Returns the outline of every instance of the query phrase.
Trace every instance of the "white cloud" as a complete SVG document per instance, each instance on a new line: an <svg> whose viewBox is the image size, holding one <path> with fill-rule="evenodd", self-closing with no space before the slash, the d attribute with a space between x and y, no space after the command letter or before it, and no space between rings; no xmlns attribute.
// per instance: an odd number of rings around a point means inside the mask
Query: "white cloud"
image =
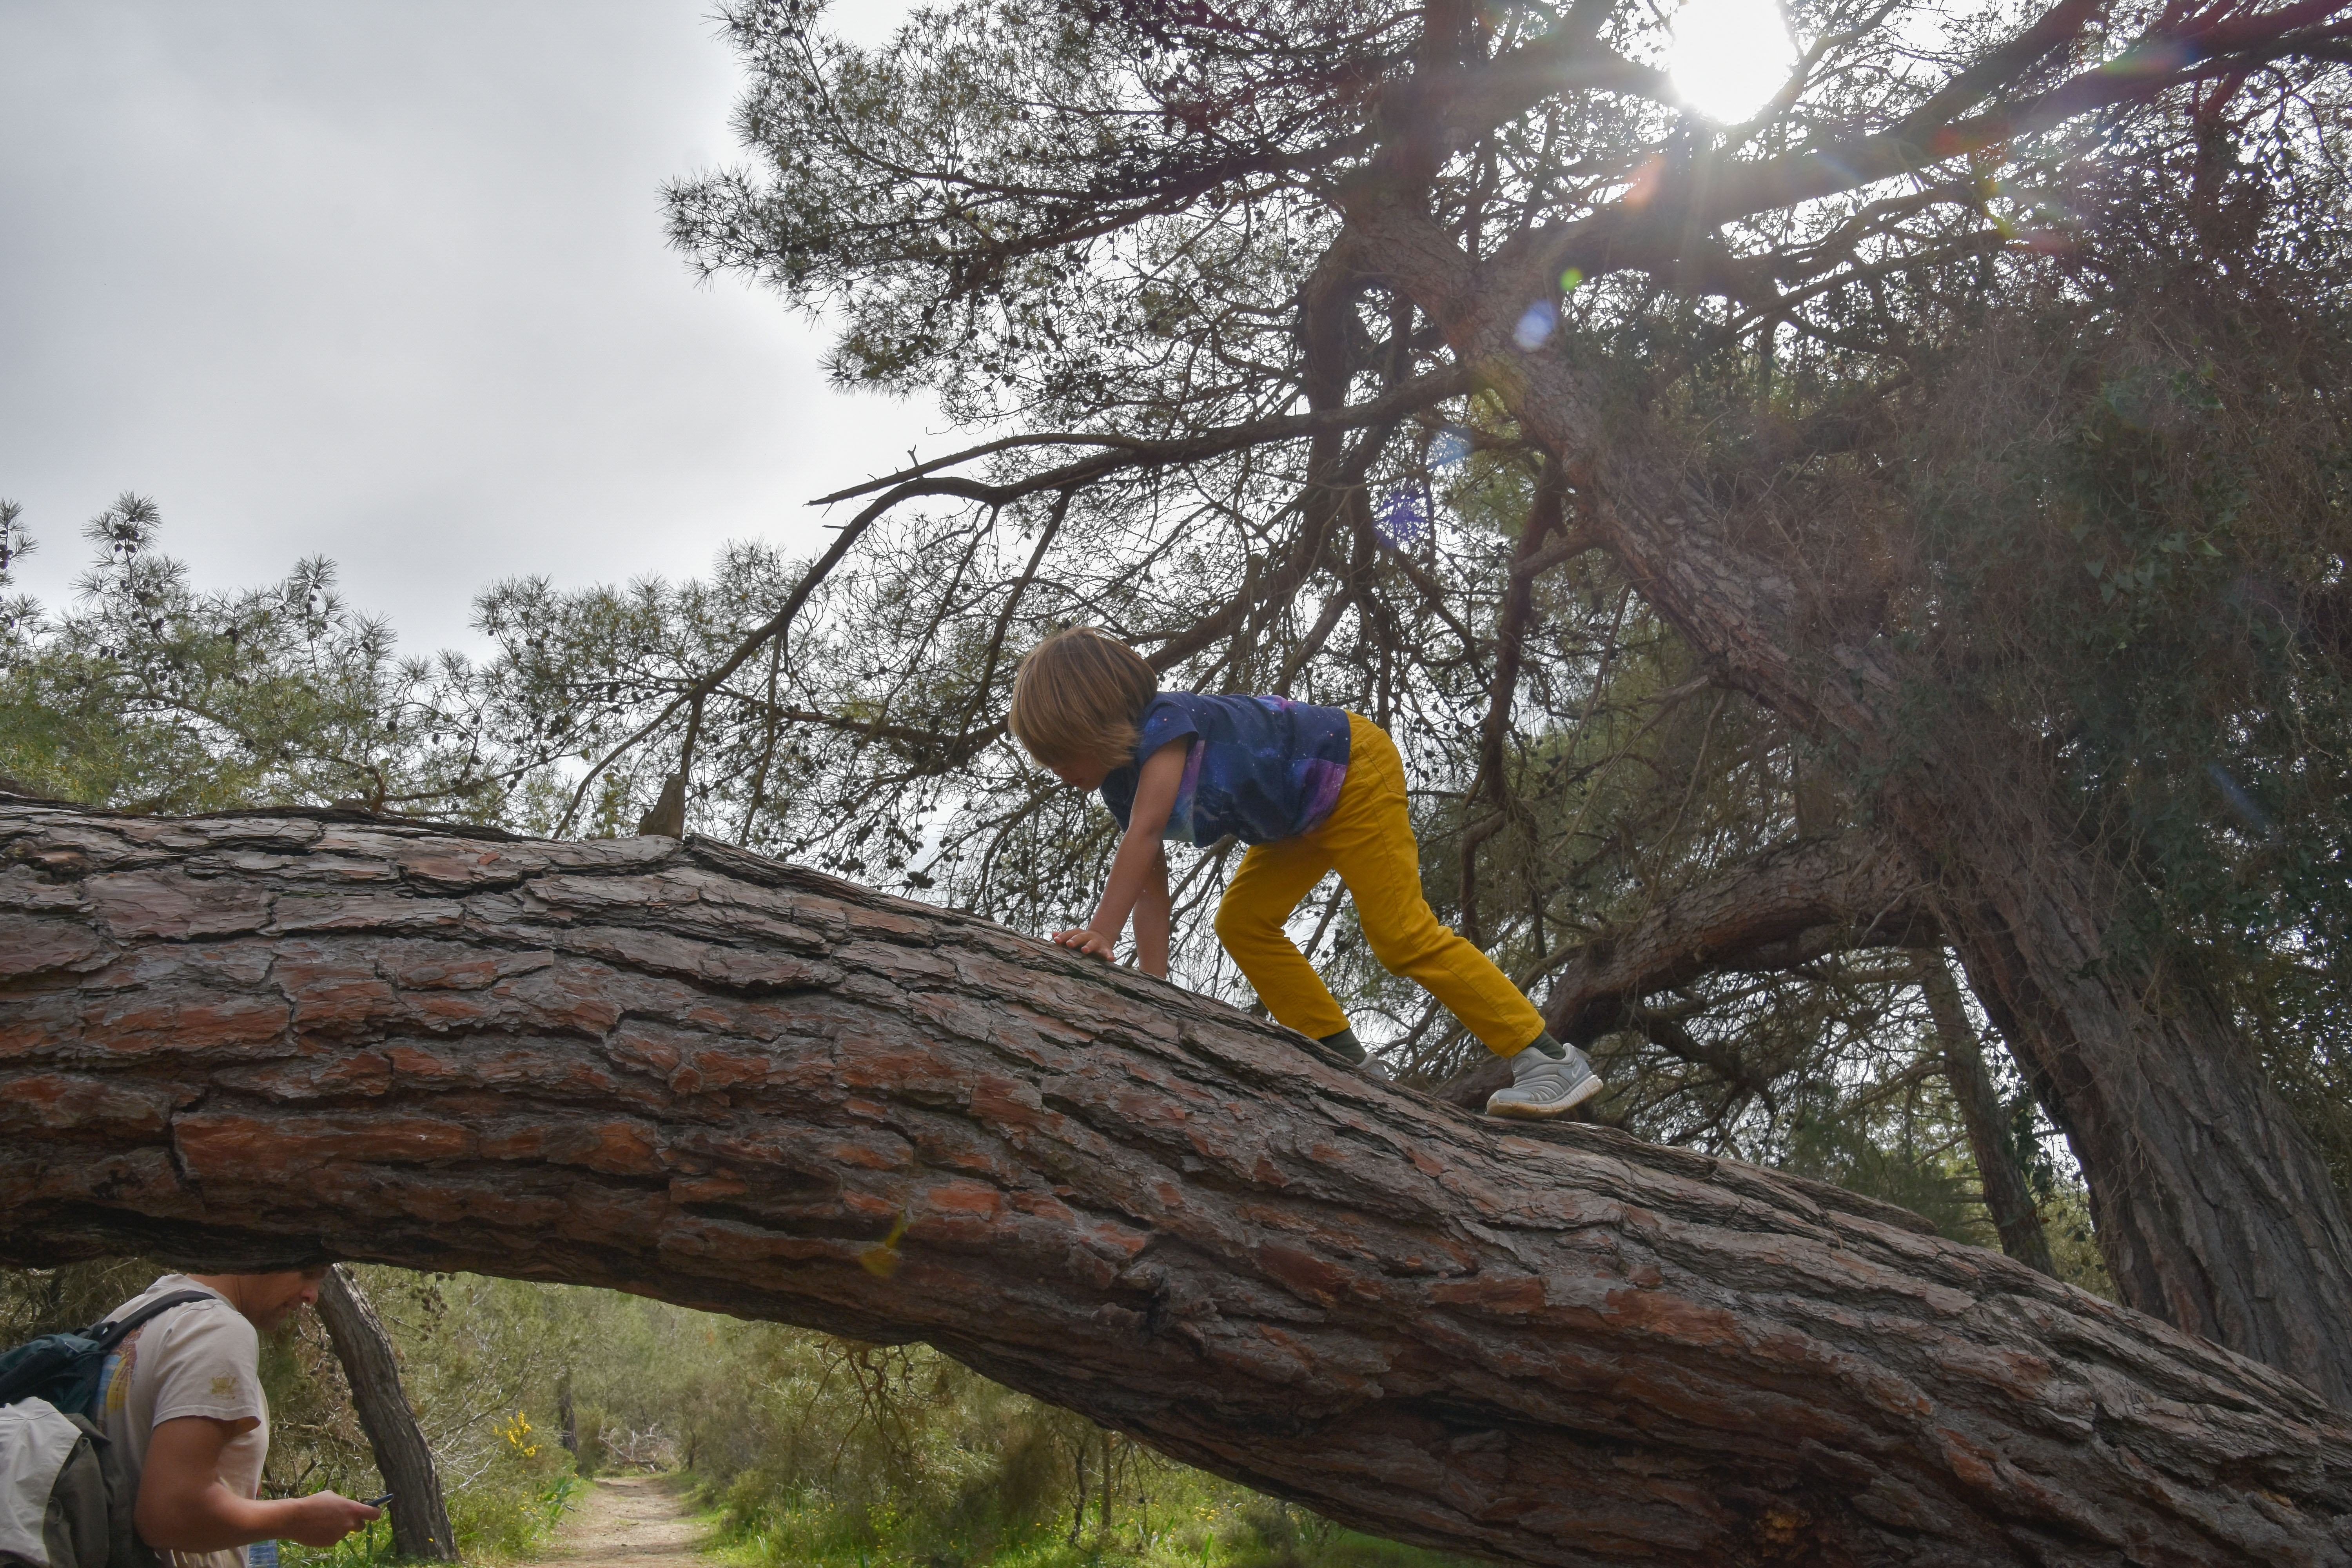
<svg viewBox="0 0 2352 1568"><path fill-rule="evenodd" d="M267 581L306 553L336 557L354 604L391 616L411 651L463 643L471 595L501 575L541 572L566 584L701 572L724 540L757 536L805 549L822 519L803 501L894 463L940 423L929 408L832 392L820 378L823 335L732 279L699 286L661 239L660 183L738 154L725 120L738 89L735 58L715 37L704 0L585 0L530 6L413 0L397 6L153 2L0 9L0 495L22 501L42 551L24 563L23 585L54 601L80 563L79 525L125 488L154 496L163 510L166 545L213 587Z"/></svg>

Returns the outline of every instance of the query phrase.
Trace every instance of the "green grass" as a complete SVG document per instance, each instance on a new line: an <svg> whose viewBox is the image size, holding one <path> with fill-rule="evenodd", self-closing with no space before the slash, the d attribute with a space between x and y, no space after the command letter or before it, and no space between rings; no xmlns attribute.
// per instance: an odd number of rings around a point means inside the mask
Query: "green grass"
<svg viewBox="0 0 2352 1568"><path fill-rule="evenodd" d="M724 1568L1469 1568L1468 1560L1366 1535L1198 1473L1180 1470L1156 1477L1148 1504L1128 1496L1116 1500L1110 1528L1103 1529L1097 1493L1074 1540L1066 1507L1057 1518L1011 1521L970 1513L956 1521L902 1510L892 1503L844 1508L817 1494L782 1500L740 1481L727 1489L698 1489L706 1507L694 1520L710 1533L707 1555ZM468 1562L520 1560L543 1550L588 1482L567 1472L535 1490L475 1489L450 1500L462 1555ZM387 1519L326 1550L282 1544L287 1568L371 1568L395 1562Z"/></svg>
<svg viewBox="0 0 2352 1568"><path fill-rule="evenodd" d="M959 1521L903 1516L888 1505L855 1510L832 1506L822 1497L753 1500L733 1488L718 1512L713 1554L732 1568L1467 1568L1468 1560L1365 1535L1193 1471L1155 1477L1161 1490L1146 1504L1130 1496L1118 1500L1109 1529L1101 1526L1097 1494L1074 1540L1067 1509L1056 1518L1014 1521L968 1517Z"/></svg>
<svg viewBox="0 0 2352 1568"><path fill-rule="evenodd" d="M537 1552L551 1539L563 1516L589 1483L569 1472L555 1475L535 1488L477 1488L460 1491L446 1500L461 1559L469 1562L518 1559ZM280 1562L287 1568L366 1568L401 1561L394 1548L389 1513L331 1548L310 1548L292 1542L280 1542Z"/></svg>

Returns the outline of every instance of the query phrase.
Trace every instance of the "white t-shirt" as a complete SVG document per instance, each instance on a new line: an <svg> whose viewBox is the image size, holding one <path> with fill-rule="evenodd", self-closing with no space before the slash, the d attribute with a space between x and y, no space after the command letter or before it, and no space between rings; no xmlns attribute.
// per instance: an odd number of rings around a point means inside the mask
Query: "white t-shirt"
<svg viewBox="0 0 2352 1568"><path fill-rule="evenodd" d="M142 1471L152 1429L161 1422L189 1416L256 1423L226 1444L218 1460L218 1478L236 1496L257 1498L268 1442L268 1411L258 1376L258 1335L253 1325L218 1293L184 1275L171 1273L109 1316L114 1320L151 1298L181 1290L205 1291L210 1299L169 1309L134 1331L108 1359L102 1373L99 1402L105 1435L128 1454L134 1472ZM167 1568L244 1568L245 1552L230 1549L209 1552L160 1552Z"/></svg>

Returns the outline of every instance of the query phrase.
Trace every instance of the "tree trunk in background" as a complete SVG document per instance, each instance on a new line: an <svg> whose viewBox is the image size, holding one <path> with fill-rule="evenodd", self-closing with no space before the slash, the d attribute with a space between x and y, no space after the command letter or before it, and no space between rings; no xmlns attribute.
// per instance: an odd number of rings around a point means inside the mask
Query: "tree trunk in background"
<svg viewBox="0 0 2352 1568"><path fill-rule="evenodd" d="M2221 1005L2186 978L2159 978L2114 940L2126 898L2092 852L2080 846L2047 792L1980 763L1907 776L1888 787L1883 805L1919 858L1945 867L1937 905L1976 994L2070 1142L2084 1173L2102 1255L2123 1299L2198 1333L2294 1373L2342 1407L2352 1408L2352 1231L2329 1173L2301 1126L2271 1086L2259 1054Z"/></svg>
<svg viewBox="0 0 2352 1568"><path fill-rule="evenodd" d="M2285 1369L2344 1407L2352 1409L2352 1222L2317 1152L2268 1082L2254 1046L2212 1000L2155 984L2150 963L2122 951L2127 890L2073 831L2050 760L1994 714L1970 725L1948 712L1948 684L1905 664L1881 617L1893 584L1864 555L1831 562L1776 558L1769 521L1730 515L1697 485L1688 460L1601 377L1559 353L1525 353L1513 339L1521 311L1553 289L1543 235L1524 233L1475 261L1433 217L1412 181L1370 178L1337 193L1348 222L1334 245L1393 279L1444 331L1450 347L1548 453L1568 465L1586 527L1646 602L1694 647L1721 681L1752 693L1804 734L1836 744L1874 784L1869 806L1916 872L1933 875L1937 910L1977 992L2076 1150L2110 1275L2131 1304Z"/></svg>
<svg viewBox="0 0 2352 1568"><path fill-rule="evenodd" d="M403 1558L455 1561L457 1552L435 1462L400 1383L394 1348L368 1299L348 1269L339 1265L330 1269L320 1284L318 1309L343 1369L385 1489L394 1494L388 1505L395 1552Z"/></svg>
<svg viewBox="0 0 2352 1568"><path fill-rule="evenodd" d="M2006 1254L2053 1278L2056 1271L2036 1203L2005 1136L1998 1095L1983 1059L1979 1038L1940 950L1921 953L1921 984L1943 1058L1946 1071L1979 1176L1984 1201Z"/></svg>
<svg viewBox="0 0 2352 1568"><path fill-rule="evenodd" d="M2352 1423L2288 1377L1836 1188L1589 1128L1492 1124L1326 1061L1298 1037L1215 1002L991 925L698 841L534 842L320 814L165 821L0 805L0 1260L30 1265L131 1249L247 1269L334 1256L599 1285L888 1343L925 1340L982 1372L1196 1464L1376 1533L1535 1563L2352 1563Z"/></svg>

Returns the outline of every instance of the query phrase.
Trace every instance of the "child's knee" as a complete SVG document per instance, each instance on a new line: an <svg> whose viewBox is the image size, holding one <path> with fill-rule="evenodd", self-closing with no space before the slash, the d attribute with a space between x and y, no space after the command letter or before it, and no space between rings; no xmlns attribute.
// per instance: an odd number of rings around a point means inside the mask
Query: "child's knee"
<svg viewBox="0 0 2352 1568"><path fill-rule="evenodd" d="M1406 977L1440 947L1444 933L1441 929L1435 932L1441 942L1433 942L1429 931L1366 931L1367 943L1375 958L1390 974Z"/></svg>
<svg viewBox="0 0 2352 1568"><path fill-rule="evenodd" d="M1278 923L1266 919L1263 913L1248 907L1246 903L1227 899L1220 903L1213 917L1213 930L1221 943L1230 951L1238 943L1244 945L1262 940L1268 931L1278 929Z"/></svg>

